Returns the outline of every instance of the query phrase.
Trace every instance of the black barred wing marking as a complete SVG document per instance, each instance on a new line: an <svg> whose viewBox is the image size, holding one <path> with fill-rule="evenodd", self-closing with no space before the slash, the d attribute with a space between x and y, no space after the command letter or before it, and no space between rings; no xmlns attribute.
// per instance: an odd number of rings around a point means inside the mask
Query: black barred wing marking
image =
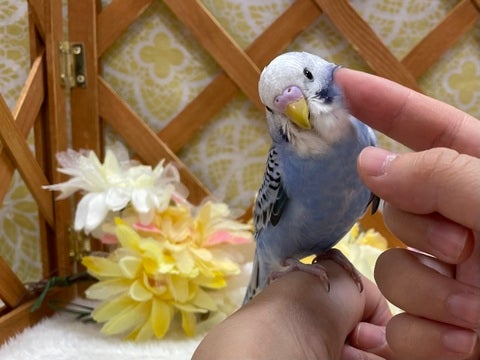
<svg viewBox="0 0 480 360"><path fill-rule="evenodd" d="M279 221L283 211L288 201L288 197L282 185L281 172L281 165L279 162L278 154L273 145L269 152L266 169L264 176L263 182L260 188L256 199L254 211L254 219L256 236L264 228L270 223L275 226Z"/></svg>

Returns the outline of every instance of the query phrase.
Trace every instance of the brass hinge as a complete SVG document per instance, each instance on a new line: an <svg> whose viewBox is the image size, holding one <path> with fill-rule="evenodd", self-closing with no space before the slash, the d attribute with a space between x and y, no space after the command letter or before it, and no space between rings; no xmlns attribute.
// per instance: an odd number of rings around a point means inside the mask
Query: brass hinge
<svg viewBox="0 0 480 360"><path fill-rule="evenodd" d="M69 248L70 250L69 255L71 259L75 262L80 262L83 257L91 253L91 248L90 237L82 232L78 232L71 228L68 229Z"/></svg>
<svg viewBox="0 0 480 360"><path fill-rule="evenodd" d="M75 87L86 87L87 79L86 80L85 58L84 47L82 43L71 43L67 41L62 41L59 46L60 56L60 79L62 87L69 89Z"/></svg>

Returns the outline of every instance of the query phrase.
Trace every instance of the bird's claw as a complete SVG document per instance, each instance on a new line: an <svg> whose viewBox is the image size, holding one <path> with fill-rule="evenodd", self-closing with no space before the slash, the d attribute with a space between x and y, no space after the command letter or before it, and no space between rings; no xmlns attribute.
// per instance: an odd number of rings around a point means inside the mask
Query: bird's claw
<svg viewBox="0 0 480 360"><path fill-rule="evenodd" d="M300 271L311 274L318 277L321 281L325 283L327 292L331 291L330 290L330 284L326 270L322 265L316 263L308 264L303 263L297 259L293 258L287 258L284 263L284 268L278 271L273 272L269 275L268 282L269 283L293 271Z"/></svg>
<svg viewBox="0 0 480 360"><path fill-rule="evenodd" d="M362 280L361 275L358 271L353 265L345 256L342 252L337 249L330 249L323 253L317 254L311 264L316 264L322 260L331 260L340 265L343 269L347 271L358 287L360 292L362 292L364 287Z"/></svg>

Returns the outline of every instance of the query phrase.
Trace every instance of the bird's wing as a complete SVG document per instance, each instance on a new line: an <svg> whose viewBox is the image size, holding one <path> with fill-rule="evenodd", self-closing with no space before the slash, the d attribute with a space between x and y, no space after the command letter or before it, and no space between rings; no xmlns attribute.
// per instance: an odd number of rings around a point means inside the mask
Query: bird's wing
<svg viewBox="0 0 480 360"><path fill-rule="evenodd" d="M357 127L359 128L360 136L366 136L364 143L370 146L377 146L378 142L377 138L372 128L355 118L353 119ZM371 204L371 215L375 214L378 209L381 200L378 196L371 192L370 198L365 209L366 211Z"/></svg>
<svg viewBox="0 0 480 360"><path fill-rule="evenodd" d="M256 235L270 223L275 226L278 222L288 201L288 197L282 184L280 159L277 151L273 145L269 152L266 169L264 176L263 182L259 190L256 200L254 210L254 219Z"/></svg>

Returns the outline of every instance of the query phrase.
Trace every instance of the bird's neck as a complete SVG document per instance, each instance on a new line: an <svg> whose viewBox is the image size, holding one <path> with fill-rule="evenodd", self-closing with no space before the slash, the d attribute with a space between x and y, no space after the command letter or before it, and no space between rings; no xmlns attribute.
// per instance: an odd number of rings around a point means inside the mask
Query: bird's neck
<svg viewBox="0 0 480 360"><path fill-rule="evenodd" d="M349 119L349 115L337 117L332 112L323 114L313 121L313 130L299 130L290 132L289 143L301 157L311 157L322 156L328 152L339 143L349 139L350 138L355 139L355 129L352 123Z"/></svg>

